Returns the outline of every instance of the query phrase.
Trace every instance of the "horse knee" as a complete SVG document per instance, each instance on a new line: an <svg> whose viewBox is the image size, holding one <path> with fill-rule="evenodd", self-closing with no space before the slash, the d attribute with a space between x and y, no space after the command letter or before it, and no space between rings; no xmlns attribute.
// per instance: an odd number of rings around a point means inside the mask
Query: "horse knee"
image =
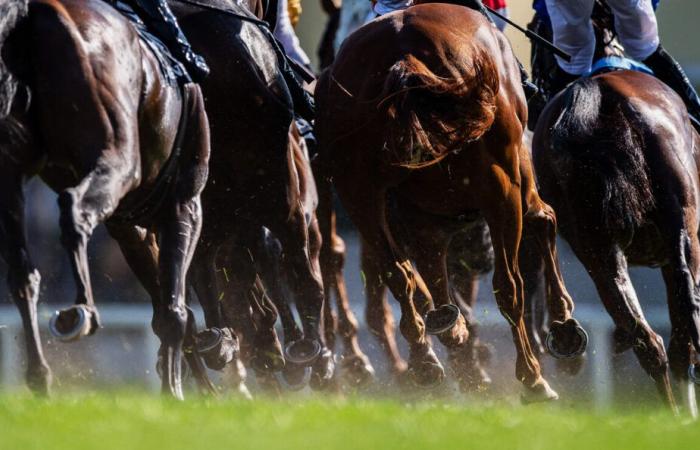
<svg viewBox="0 0 700 450"><path fill-rule="evenodd" d="M152 328L155 334L160 338L162 342L180 342L184 341L187 325L187 310L183 307L171 307L169 306L162 311L155 314L152 323Z"/></svg>

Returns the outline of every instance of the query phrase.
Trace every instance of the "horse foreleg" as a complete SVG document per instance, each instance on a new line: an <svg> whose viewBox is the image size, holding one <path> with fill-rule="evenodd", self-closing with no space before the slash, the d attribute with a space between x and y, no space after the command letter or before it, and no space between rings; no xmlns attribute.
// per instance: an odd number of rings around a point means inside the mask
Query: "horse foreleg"
<svg viewBox="0 0 700 450"><path fill-rule="evenodd" d="M384 351L388 361L391 374L396 377L401 375L407 370L407 365L400 355L395 336L395 324L393 314L387 298L387 288L383 281L375 260L363 240L361 250L361 267L366 295L366 305L365 316L367 325L370 331L379 341L380 345Z"/></svg>
<svg viewBox="0 0 700 450"><path fill-rule="evenodd" d="M14 167L2 160L2 173L0 173L0 253L8 266L8 286L15 304L19 310L22 320L26 345L27 367L26 379L29 386L33 391L48 395L52 380L52 375L43 353L37 318L37 308L41 276L32 262L27 247L25 231L25 202L22 183L23 177L19 167Z"/></svg>
<svg viewBox="0 0 700 450"><path fill-rule="evenodd" d="M425 326L422 318L416 308L413 298L416 287L417 274L403 249L395 241L389 226L386 208L386 190L372 187L359 189L355 179L336 176L335 180L338 193L353 221L360 231L366 245L365 251L369 250L374 257L383 279L401 306L400 331L408 342L410 354L408 368L413 381L421 385L433 385L444 380L445 376L444 370L436 356L425 334Z"/></svg>
<svg viewBox="0 0 700 450"><path fill-rule="evenodd" d="M334 372L333 353L326 345L323 325L324 291L318 259L318 249L312 249L309 233L315 231L310 229L302 210L296 207L284 223L271 224L272 231L282 245L284 256L283 260L285 273L293 289L296 302L304 333L304 339L286 347L286 358L299 363L312 364L311 387L318 388L329 386Z"/></svg>
<svg viewBox="0 0 700 450"><path fill-rule="evenodd" d="M331 292L334 292L337 306L337 321L332 329L326 321L325 326L328 335L330 330L333 334L337 331L343 341L343 358L341 364L346 380L353 385L363 385L370 381L374 378L375 371L366 355L361 350L358 339L358 322L350 307L343 271L345 260L345 244L336 231L336 217L332 207L332 193L330 188L323 179L317 183L319 195L319 206L316 213L319 230L323 239L319 259L323 277L323 281L327 308L330 308ZM327 344L332 348L327 336Z"/></svg>

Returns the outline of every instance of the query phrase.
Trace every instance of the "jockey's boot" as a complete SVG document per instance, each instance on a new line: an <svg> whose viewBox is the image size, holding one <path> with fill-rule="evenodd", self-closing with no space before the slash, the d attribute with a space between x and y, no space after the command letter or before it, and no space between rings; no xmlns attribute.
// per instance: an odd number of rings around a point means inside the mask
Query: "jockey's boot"
<svg viewBox="0 0 700 450"><path fill-rule="evenodd" d="M138 9L138 13L149 29L161 39L176 58L182 62L194 82L200 82L208 75L210 70L203 57L194 52L184 34L180 28L174 15L170 9L166 0L134 0L133 2Z"/></svg>
<svg viewBox="0 0 700 450"><path fill-rule="evenodd" d="M691 121L695 127L700 133L700 98L679 63L660 45L653 53L643 61L654 73L658 78L679 94L686 106L691 117Z"/></svg>
<svg viewBox="0 0 700 450"><path fill-rule="evenodd" d="M550 95L549 99L553 98L557 94L564 89L570 84L578 79L579 75L570 74L564 70L557 64L554 72L550 82Z"/></svg>

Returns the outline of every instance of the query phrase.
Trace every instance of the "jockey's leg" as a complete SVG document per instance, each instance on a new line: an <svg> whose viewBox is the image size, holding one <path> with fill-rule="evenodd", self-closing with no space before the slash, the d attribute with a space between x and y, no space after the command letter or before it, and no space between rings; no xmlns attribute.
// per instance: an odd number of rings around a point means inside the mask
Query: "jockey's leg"
<svg viewBox="0 0 700 450"><path fill-rule="evenodd" d="M174 15L170 9L166 0L133 0L133 4L138 10L139 15L146 23L149 29L158 35L179 60L185 65L188 72L195 82L202 81L209 73L209 68L203 58L194 52L184 34L180 28Z"/></svg>
<svg viewBox="0 0 700 450"><path fill-rule="evenodd" d="M615 16L615 28L621 43L624 47L626 52L631 58L642 61L654 71L655 75L680 95L687 107L690 115L694 118L696 127L700 125L700 98L681 67L667 51L660 45L657 22L651 0L608 0L609 5Z"/></svg>
<svg viewBox="0 0 700 450"><path fill-rule="evenodd" d="M568 62L556 56L558 66L552 81L550 96L553 96L582 74L590 70L595 48L595 34L590 20L594 4L594 0L585 0L574 2L565 2L554 0L546 0L547 9L551 20L554 45L560 48L571 56L571 61Z"/></svg>

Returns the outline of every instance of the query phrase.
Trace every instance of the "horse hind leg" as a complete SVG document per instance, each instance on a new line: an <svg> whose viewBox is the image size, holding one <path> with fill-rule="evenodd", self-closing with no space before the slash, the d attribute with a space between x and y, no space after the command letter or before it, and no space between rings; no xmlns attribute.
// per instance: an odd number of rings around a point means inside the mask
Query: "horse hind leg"
<svg viewBox="0 0 700 450"><path fill-rule="evenodd" d="M671 387L668 358L664 347L663 340L647 323L628 274L626 258L617 245L596 242L596 252L577 251L577 255L591 275L603 303L614 322L616 326L628 333L633 339L633 349L641 365L654 381L661 397L673 411L677 413L677 407ZM585 242L594 242L592 239Z"/></svg>
<svg viewBox="0 0 700 450"><path fill-rule="evenodd" d="M316 212L318 227L322 237L322 245L320 249L319 260L322 273L326 301L325 308L330 309L331 291L335 294L337 309L337 320L333 324L332 328L326 319L325 327L328 334L337 332L343 341L343 352L341 366L345 381L352 386L362 386L374 379L375 371L368 358L360 348L358 338L358 322L350 307L343 271L345 260L345 244L336 231L336 217L332 207L332 192L330 186L322 179L317 182L319 194L319 206ZM327 344L332 348L331 342L327 338ZM315 236L316 232L309 235Z"/></svg>
<svg viewBox="0 0 700 450"><path fill-rule="evenodd" d="M187 111L189 124L184 137L180 169L171 195L161 208L162 213L157 224L160 240L159 266L160 304L155 307L152 324L153 330L161 340L160 356L163 362L162 391L179 399L183 399L182 388L181 365L184 341L187 333L188 314L186 306L186 277L198 240L202 224L202 212L200 195L206 183L207 169L209 153L209 129L202 96L197 85L187 85Z"/></svg>
<svg viewBox="0 0 700 450"><path fill-rule="evenodd" d="M489 198L490 202L483 209L490 231L495 255L493 281L494 292L499 309L510 325L517 354L516 365L516 377L524 384L525 390L522 400L527 403L554 400L559 397L542 376L539 363L530 346L524 321L523 284L518 267L518 254L522 228L522 208L519 188L511 186L505 190L501 180L494 172L493 186L489 192L503 192L503 197Z"/></svg>
<svg viewBox="0 0 700 450"><path fill-rule="evenodd" d="M2 161L0 175L0 253L8 266L8 286L15 304L21 315L26 344L27 366L26 380L29 387L35 392L48 396L52 380L52 374L43 353L37 318L37 305L39 297L40 275L31 260L27 246L25 230L25 202L22 184L23 176L19 167L10 164L6 161Z"/></svg>
<svg viewBox="0 0 700 450"><path fill-rule="evenodd" d="M695 419L698 415L697 401L695 397L695 384L700 384L699 360L697 360L698 351L693 345L693 339L697 337L700 330L700 289L697 284L700 267L700 247L697 234L687 230L697 230L697 219L687 214L685 220L668 228L670 262L661 269L667 289L667 297L672 328L668 349L668 353L671 372L680 385L681 395L685 409ZM682 211L666 217L681 217Z"/></svg>
<svg viewBox="0 0 700 450"><path fill-rule="evenodd" d="M94 301L90 278L87 250L88 241L97 225L109 217L117 207L124 193L128 191L134 179L134 173L138 170L135 165L136 157L133 153L134 146L126 143L123 153L112 149L103 151L93 170L84 176L78 185L60 192L58 198L60 213L61 241L68 254L77 289L75 305L69 308L58 311L50 320L50 331L55 337L64 342L71 342L96 332L100 325L99 316Z"/></svg>

